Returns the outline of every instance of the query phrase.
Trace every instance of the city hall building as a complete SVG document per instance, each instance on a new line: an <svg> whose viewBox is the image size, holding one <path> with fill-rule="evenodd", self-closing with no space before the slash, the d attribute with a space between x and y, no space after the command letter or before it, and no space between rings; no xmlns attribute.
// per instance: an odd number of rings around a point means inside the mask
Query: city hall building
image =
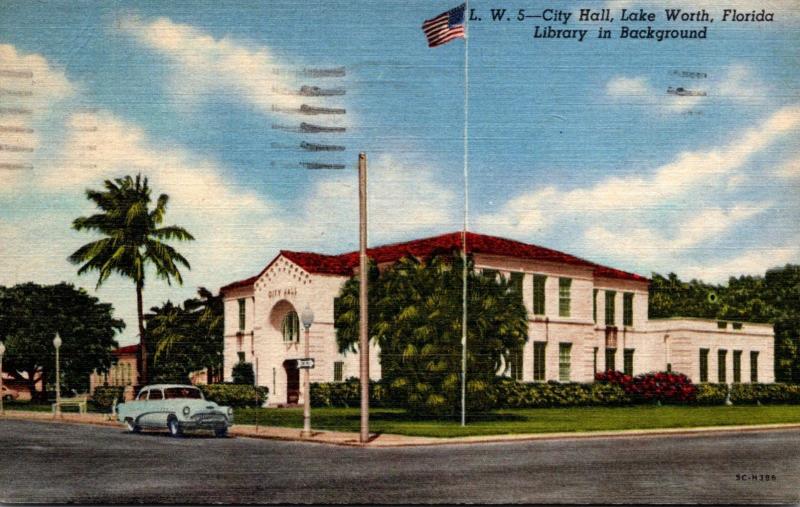
<svg viewBox="0 0 800 507"><path fill-rule="evenodd" d="M648 279L639 275L604 266L562 252L497 237L467 233L467 252L473 256L476 269L491 270L522 284L523 302L528 314L528 340L520 354L513 358L501 373L523 381L592 382L595 373L611 369L637 374L650 371L669 370L686 374L695 382L774 382L772 325L685 318L648 319ZM224 367L226 380L230 380L232 367L240 360L253 363L257 383L270 388L270 404L291 404L301 402L300 375L292 360L304 357L304 332L298 316L308 304L316 317L310 331L310 355L316 362L310 373L312 382L336 382L358 375L359 353L338 353L334 323L334 301L345 281L358 271L359 252L331 255L305 252L281 251L259 274L220 288L224 299ZM462 234L459 232L368 249L368 257L382 269L407 255L421 259L462 250ZM370 378L381 379L379 347L370 344Z"/></svg>

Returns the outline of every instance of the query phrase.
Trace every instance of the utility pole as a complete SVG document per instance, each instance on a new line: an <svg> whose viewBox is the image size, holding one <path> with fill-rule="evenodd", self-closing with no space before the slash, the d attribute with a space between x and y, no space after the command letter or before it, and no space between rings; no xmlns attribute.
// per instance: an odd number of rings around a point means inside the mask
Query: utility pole
<svg viewBox="0 0 800 507"><path fill-rule="evenodd" d="M360 418L360 443L366 443L369 439L369 352L368 321L367 248L367 176L366 153L360 152L359 157L358 169L359 175L359 241L360 255L359 272L360 282L359 305L359 341L360 363L361 409Z"/></svg>

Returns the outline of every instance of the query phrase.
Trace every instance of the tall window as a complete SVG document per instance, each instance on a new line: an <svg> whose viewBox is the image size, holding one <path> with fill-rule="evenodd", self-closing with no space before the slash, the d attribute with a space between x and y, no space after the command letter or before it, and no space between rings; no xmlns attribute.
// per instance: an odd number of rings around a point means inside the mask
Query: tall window
<svg viewBox="0 0 800 507"><path fill-rule="evenodd" d="M718 352L718 382L722 383L726 382L726 362L727 350L721 348Z"/></svg>
<svg viewBox="0 0 800 507"><path fill-rule="evenodd" d="M699 351L699 364L700 370L699 374L700 378L700 382L708 382L708 367L709 349L701 348Z"/></svg>
<svg viewBox="0 0 800 507"><path fill-rule="evenodd" d="M533 275L533 311L534 315L545 315L545 284L547 277L544 275Z"/></svg>
<svg viewBox="0 0 800 507"><path fill-rule="evenodd" d="M593 289L593 322L597 324L597 301L598 289Z"/></svg>
<svg viewBox="0 0 800 507"><path fill-rule="evenodd" d="M284 318L282 325L283 339L286 342L295 342L299 341L299 319L297 313L291 310Z"/></svg>
<svg viewBox="0 0 800 507"><path fill-rule="evenodd" d="M245 331L246 307L246 300L243 298L238 299L238 309L239 327L239 331Z"/></svg>
<svg viewBox="0 0 800 507"><path fill-rule="evenodd" d="M597 374L598 370L598 347L594 347L593 350L593 374Z"/></svg>
<svg viewBox="0 0 800 507"><path fill-rule="evenodd" d="M334 362L334 382L339 382L343 381L343 364L345 364L341 361L338 361Z"/></svg>
<svg viewBox="0 0 800 507"><path fill-rule="evenodd" d="M759 351L750 351L750 379L752 383L758 382L758 361Z"/></svg>
<svg viewBox="0 0 800 507"><path fill-rule="evenodd" d="M570 379L570 373L571 353L572 343L559 343L559 381L564 382L568 382Z"/></svg>
<svg viewBox="0 0 800 507"><path fill-rule="evenodd" d="M615 301L616 291L605 291L605 326L613 326L615 323Z"/></svg>
<svg viewBox="0 0 800 507"><path fill-rule="evenodd" d="M623 363L624 369L624 374L629 375L633 375L633 367L634 349L624 349L624 365Z"/></svg>
<svg viewBox="0 0 800 507"><path fill-rule="evenodd" d="M559 278L559 317L570 317L571 295L571 284L572 280L569 278Z"/></svg>
<svg viewBox="0 0 800 507"><path fill-rule="evenodd" d="M615 363L616 349L614 348L605 348L605 370L607 371L611 370L615 371L616 369Z"/></svg>
<svg viewBox="0 0 800 507"><path fill-rule="evenodd" d="M533 364L534 368L533 375L533 380L537 381L541 381L545 380L545 362L546 342L534 342L534 349Z"/></svg>
<svg viewBox="0 0 800 507"><path fill-rule="evenodd" d="M742 350L733 350L733 383L741 383L741 360Z"/></svg>
<svg viewBox="0 0 800 507"><path fill-rule="evenodd" d="M511 272L510 274L509 281L510 289L515 293L520 295L520 297L522 293L523 279L524 274L520 272Z"/></svg>
<svg viewBox="0 0 800 507"><path fill-rule="evenodd" d="M512 350L509 357L508 371L510 378L515 379L513 380L521 381L523 377L522 365L523 361L523 351L521 346L515 350Z"/></svg>
<svg viewBox="0 0 800 507"><path fill-rule="evenodd" d="M623 326L633 326L633 301L634 293L623 293Z"/></svg>

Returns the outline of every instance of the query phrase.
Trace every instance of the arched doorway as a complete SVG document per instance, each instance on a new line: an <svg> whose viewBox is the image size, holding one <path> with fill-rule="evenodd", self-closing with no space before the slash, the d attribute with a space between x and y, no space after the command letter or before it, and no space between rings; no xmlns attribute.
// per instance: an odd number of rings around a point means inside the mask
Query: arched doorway
<svg viewBox="0 0 800 507"><path fill-rule="evenodd" d="M287 382L286 389L287 398L285 403L289 404L296 404L299 402L300 386L299 370L296 366L296 360L286 360L282 363L286 373Z"/></svg>

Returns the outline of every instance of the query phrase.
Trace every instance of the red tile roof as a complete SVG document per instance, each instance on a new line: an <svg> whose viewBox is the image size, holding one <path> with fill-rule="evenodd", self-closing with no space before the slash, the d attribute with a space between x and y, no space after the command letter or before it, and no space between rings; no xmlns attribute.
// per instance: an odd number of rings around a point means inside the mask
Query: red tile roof
<svg viewBox="0 0 800 507"><path fill-rule="evenodd" d="M118 356L122 355L137 354L139 349L139 344L130 345L118 348L112 351L114 355Z"/></svg>
<svg viewBox="0 0 800 507"><path fill-rule="evenodd" d="M649 282L648 278L635 274L600 265L569 254L546 248L503 238L467 232L467 253L488 254L515 258L545 261L592 268L595 276L645 282ZM448 254L462 248L462 232L455 232L437 236L399 243L395 243L368 249L368 258L379 264L396 261L406 256L413 256L419 258L428 258L437 254ZM359 251L336 255L328 255L309 252L281 251L278 257L283 256L310 273L348 276L353 274L359 263ZM223 292L236 288L251 286L272 264L272 262L257 275L225 286L219 289Z"/></svg>

